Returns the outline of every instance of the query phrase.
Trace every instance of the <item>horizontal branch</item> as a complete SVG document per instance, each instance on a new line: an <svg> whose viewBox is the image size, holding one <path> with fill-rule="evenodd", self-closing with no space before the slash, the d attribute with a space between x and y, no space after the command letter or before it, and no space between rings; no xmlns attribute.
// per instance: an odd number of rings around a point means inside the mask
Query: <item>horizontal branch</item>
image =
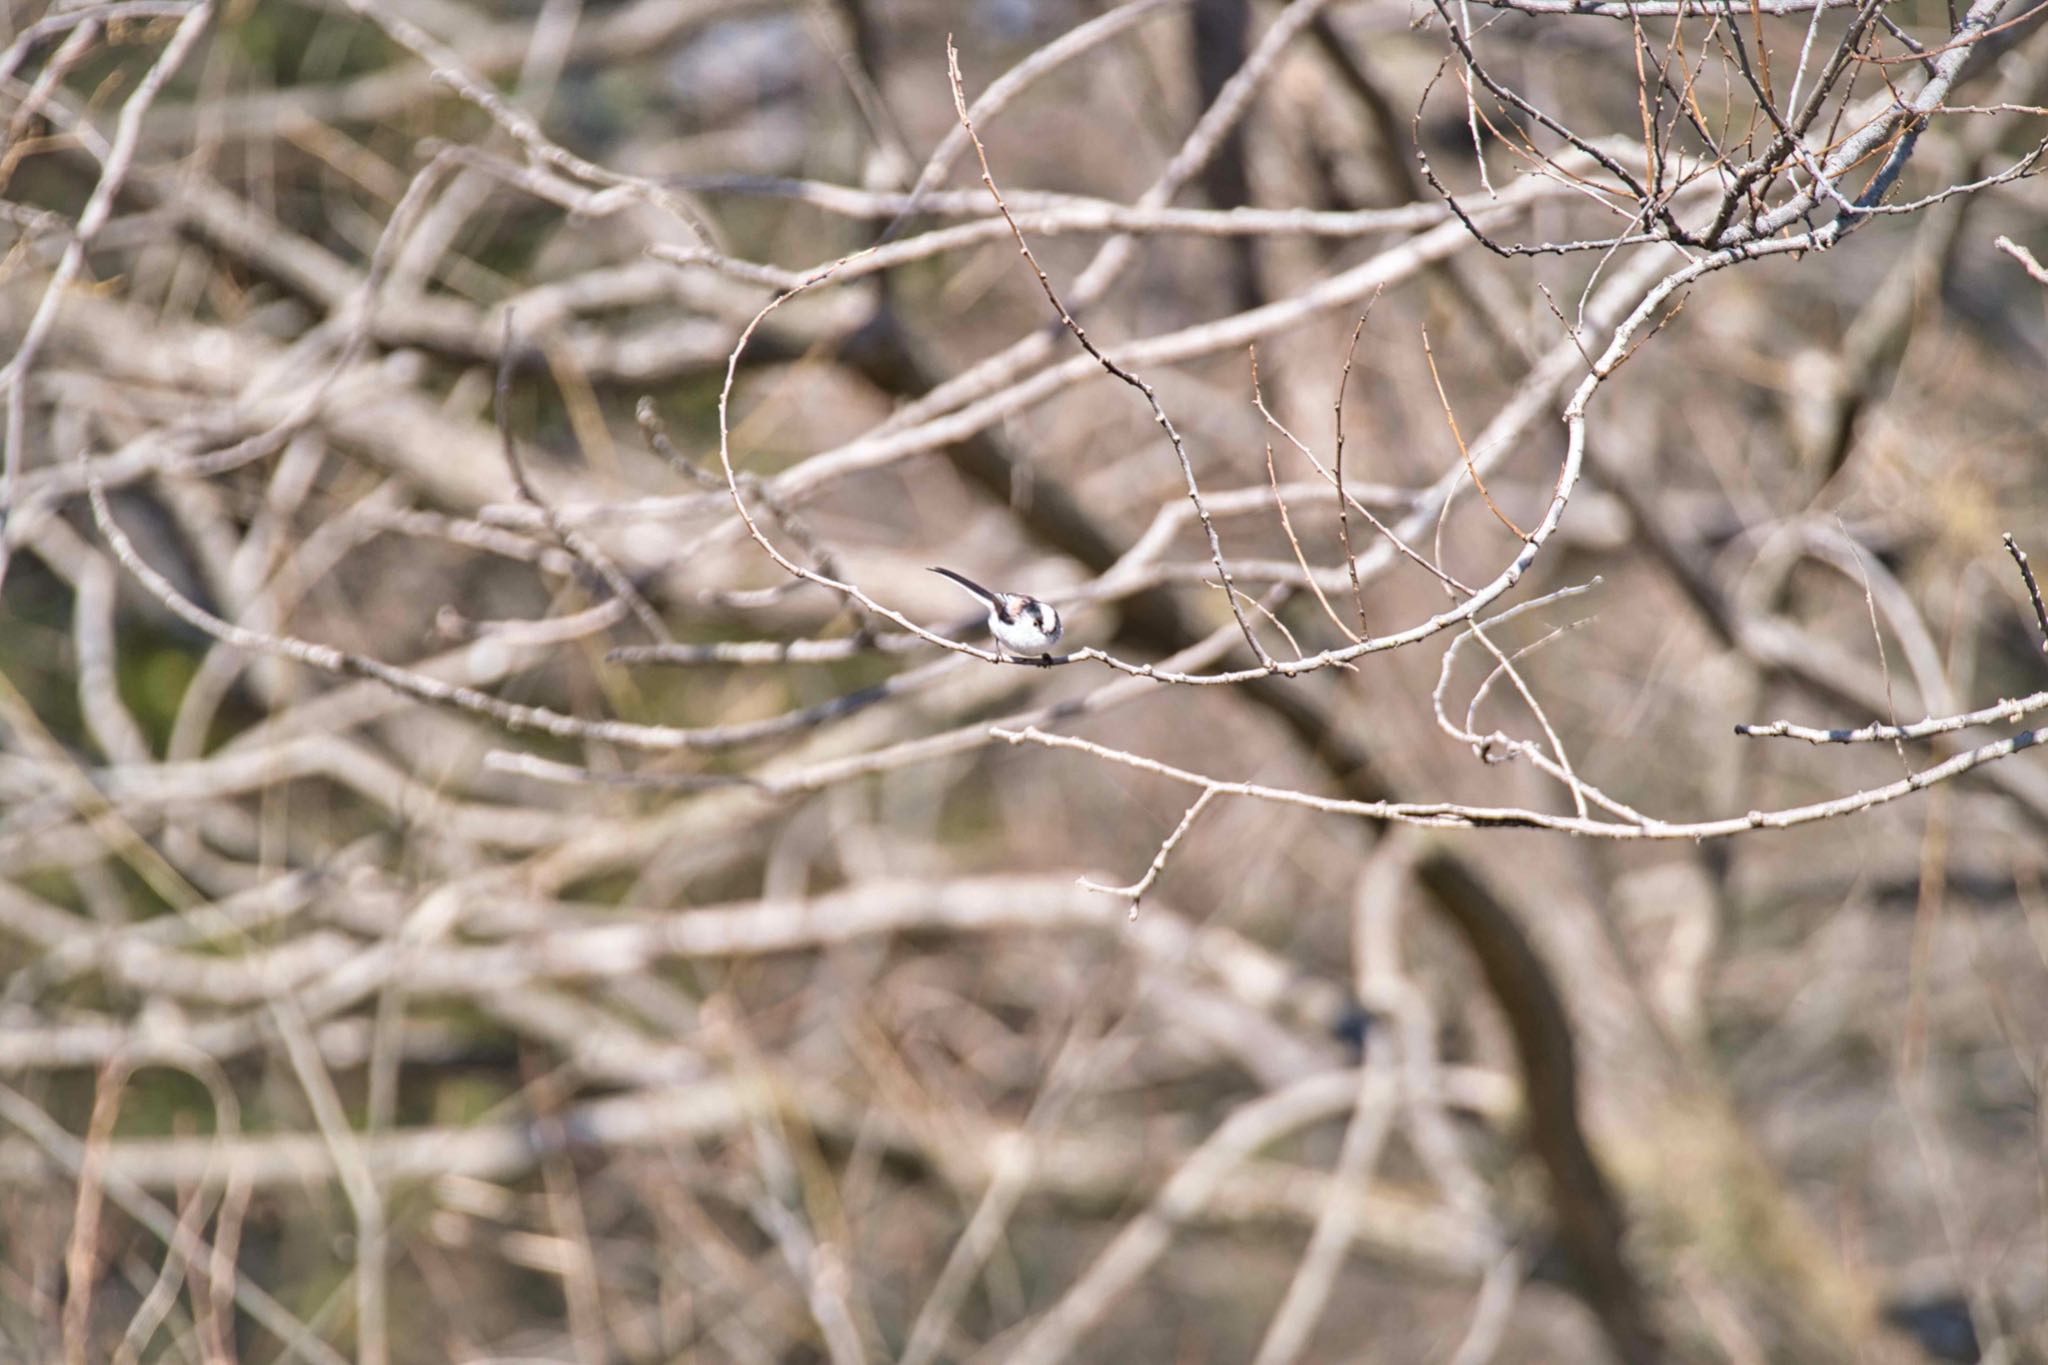
<svg viewBox="0 0 2048 1365"><path fill-rule="evenodd" d="M1245 797L1322 812L1395 823L1444 828L1489 829L1506 828L1551 830L1585 837L1634 842L1717 839L1767 829L1787 829L1858 813L1915 794L1979 767L2040 745L2048 732L2032 730L1973 749L1887 785L1828 801L1771 811L1755 810L1740 817L1685 823L1646 818L1640 823L1618 823L1509 807L1493 807L1444 802L1356 801L1254 783L1219 780L1093 742L1029 729L997 732L1011 743L1031 743L1050 748L1072 750L1218 794Z"/></svg>

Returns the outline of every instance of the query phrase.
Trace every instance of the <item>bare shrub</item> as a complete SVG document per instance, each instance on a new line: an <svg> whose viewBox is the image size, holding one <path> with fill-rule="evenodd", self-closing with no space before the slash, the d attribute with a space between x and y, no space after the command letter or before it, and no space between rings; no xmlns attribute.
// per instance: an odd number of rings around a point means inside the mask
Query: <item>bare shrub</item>
<svg viewBox="0 0 2048 1365"><path fill-rule="evenodd" d="M2026 551L2041 549L2045 41L2038 9L1853 0L1486 0L1482 3L630 0L486 5L122 0L27 6L0 19L0 440L0 1012L0 1340L20 1359L1080 1360L2027 1359L2048 1348L2038 1101L2048 947L2041 738L2048 618Z"/></svg>

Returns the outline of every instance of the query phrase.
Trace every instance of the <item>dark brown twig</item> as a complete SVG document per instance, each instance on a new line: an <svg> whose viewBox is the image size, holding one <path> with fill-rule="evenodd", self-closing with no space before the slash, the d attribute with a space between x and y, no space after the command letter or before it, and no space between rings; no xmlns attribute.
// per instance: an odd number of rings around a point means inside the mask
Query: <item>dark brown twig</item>
<svg viewBox="0 0 2048 1365"><path fill-rule="evenodd" d="M2043 640L2043 650L2048 652L2048 607L2044 607L2042 592L2031 569L2028 557L2018 546L2012 533L2007 532L2002 535L2003 543L2016 564L2027 590Z"/></svg>

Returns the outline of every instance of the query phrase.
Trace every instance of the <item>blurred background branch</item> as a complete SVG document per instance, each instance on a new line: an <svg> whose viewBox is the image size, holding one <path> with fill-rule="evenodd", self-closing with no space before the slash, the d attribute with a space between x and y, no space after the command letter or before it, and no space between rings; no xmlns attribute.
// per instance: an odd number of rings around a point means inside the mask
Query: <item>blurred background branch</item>
<svg viewBox="0 0 2048 1365"><path fill-rule="evenodd" d="M1508 0L1402 8L1368 0L525 0L28 2L0 17L0 1356L68 1360L1230 1360L2005 1361L2048 1360L2048 1231L2039 1100L2048 1027L2048 784L2040 765L2041 372L2048 361L2045 21L2017 0L1944 8L1899 0ZM1058 669L1007 666L929 564L1052 603L1067 625Z"/></svg>

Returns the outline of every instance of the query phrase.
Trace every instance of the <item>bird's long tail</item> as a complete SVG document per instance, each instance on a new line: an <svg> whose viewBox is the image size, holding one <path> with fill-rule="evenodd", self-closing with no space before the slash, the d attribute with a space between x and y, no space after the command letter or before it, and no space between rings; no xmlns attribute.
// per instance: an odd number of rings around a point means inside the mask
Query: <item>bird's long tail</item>
<svg viewBox="0 0 2048 1365"><path fill-rule="evenodd" d="M958 573L946 568L931 566L929 570L950 580L974 595L985 603L992 604L996 602L996 594Z"/></svg>

